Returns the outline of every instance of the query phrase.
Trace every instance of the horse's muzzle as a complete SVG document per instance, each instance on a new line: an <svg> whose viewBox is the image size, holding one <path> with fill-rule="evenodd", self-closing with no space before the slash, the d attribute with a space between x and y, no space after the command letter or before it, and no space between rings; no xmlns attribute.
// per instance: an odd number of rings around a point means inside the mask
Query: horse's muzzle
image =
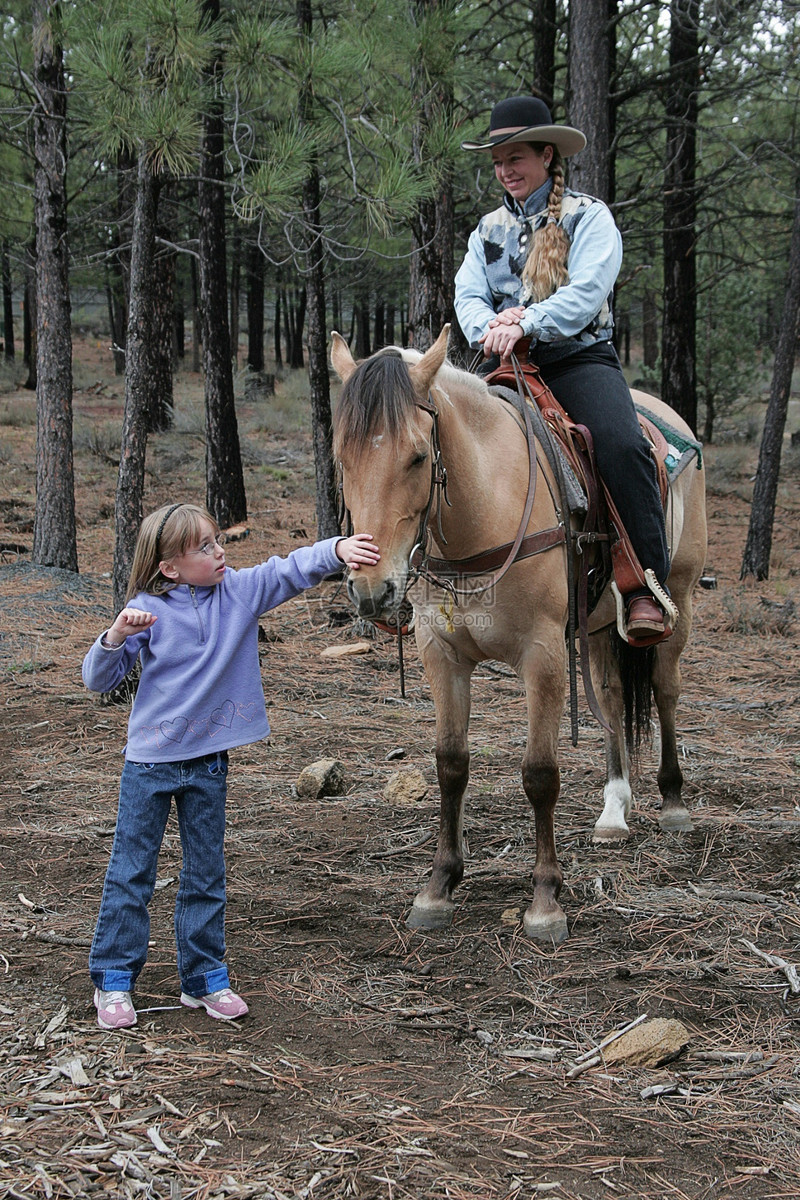
<svg viewBox="0 0 800 1200"><path fill-rule="evenodd" d="M357 576L351 574L347 584L348 596L356 608L360 617L371 620L389 618L396 612L403 597L404 593L392 579L372 580L359 572Z"/></svg>

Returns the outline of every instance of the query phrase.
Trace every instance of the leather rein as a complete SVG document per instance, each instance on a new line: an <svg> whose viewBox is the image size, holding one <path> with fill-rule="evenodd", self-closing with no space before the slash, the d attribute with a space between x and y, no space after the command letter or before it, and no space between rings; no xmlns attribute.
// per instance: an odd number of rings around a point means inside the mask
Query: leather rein
<svg viewBox="0 0 800 1200"><path fill-rule="evenodd" d="M448 545L442 529L441 513L442 501L451 507L447 492L447 471L443 462L439 432L438 410L429 392L428 402L417 401L417 407L431 415L431 484L427 505L422 515L416 542L410 554L407 591L420 577L448 592L457 604L460 597L474 597L494 588L515 561L550 549L567 541L564 521L553 527L526 535L535 497L537 482L536 442L528 404L523 402L518 409L523 417L529 463L528 487L523 512L516 535L513 541L463 559L449 559L432 557L429 552L430 533L429 524L432 512L436 512L438 543L443 546ZM490 573L492 577L478 588L457 586L455 582ZM516 358L513 362L521 396L522 383Z"/></svg>

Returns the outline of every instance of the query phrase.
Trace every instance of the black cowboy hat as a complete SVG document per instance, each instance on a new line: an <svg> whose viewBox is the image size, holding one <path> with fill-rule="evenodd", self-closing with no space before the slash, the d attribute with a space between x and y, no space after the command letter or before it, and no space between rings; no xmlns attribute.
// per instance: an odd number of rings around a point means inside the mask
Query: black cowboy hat
<svg viewBox="0 0 800 1200"><path fill-rule="evenodd" d="M507 142L540 142L554 145L564 157L576 154L586 146L586 139L583 133L569 126L553 124L551 114L546 104L538 98L531 96L518 96L499 101L491 112L489 141L483 142L462 142L461 149L472 151L485 151Z"/></svg>

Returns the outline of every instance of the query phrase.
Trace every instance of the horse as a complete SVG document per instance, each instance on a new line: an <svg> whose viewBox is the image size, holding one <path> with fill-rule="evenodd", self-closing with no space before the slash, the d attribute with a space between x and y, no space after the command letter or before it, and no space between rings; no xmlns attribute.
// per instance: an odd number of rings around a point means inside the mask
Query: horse
<svg viewBox="0 0 800 1200"><path fill-rule="evenodd" d="M558 509L556 484L545 454L531 455L520 414L478 377L447 362L447 326L426 353L389 346L357 365L343 337L333 333L331 359L343 386L335 414L333 443L345 503L356 529L372 532L381 550L380 563L350 574L346 590L360 617L391 622L407 594L413 605L415 638L436 709L436 770L440 793L439 833L429 878L414 899L407 923L411 928L434 929L450 926L454 910L453 892L463 877L463 804L469 773L470 678L478 662L495 659L512 667L525 688L528 730L521 771L523 787L534 812L536 841L532 899L523 916L524 933L540 942L558 944L568 936L567 919L559 901L563 878L556 851L553 819L560 786L557 744L566 686L568 591L567 554L573 552ZM668 585L680 614L674 634L646 656L662 736L658 784L661 795L660 826L668 830L691 829L691 819L682 799L683 778L678 759L675 718L681 683L679 659L691 632L693 590L704 567L706 540L704 476L699 459L673 481L666 516L672 558ZM592 616L589 631L591 670L607 725L604 807L592 834L598 843L626 840L632 800L626 739L626 695L621 676L613 597L604 593ZM429 545L448 560L463 560L508 543L533 536L534 552L493 572L488 588L478 579L454 599L421 569ZM636 392L635 400L690 438L691 432L676 412L655 398ZM529 489L529 478L537 472L547 485Z"/></svg>

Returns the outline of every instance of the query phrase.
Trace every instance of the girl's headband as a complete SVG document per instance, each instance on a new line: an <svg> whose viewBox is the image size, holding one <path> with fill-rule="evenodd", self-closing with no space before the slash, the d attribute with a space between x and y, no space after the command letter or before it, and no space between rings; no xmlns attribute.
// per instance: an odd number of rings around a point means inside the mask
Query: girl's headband
<svg viewBox="0 0 800 1200"><path fill-rule="evenodd" d="M160 522L156 536L155 543L156 552L158 551L160 540L167 521L176 510L182 506L180 503L178 503L169 507L169 508Z"/></svg>

